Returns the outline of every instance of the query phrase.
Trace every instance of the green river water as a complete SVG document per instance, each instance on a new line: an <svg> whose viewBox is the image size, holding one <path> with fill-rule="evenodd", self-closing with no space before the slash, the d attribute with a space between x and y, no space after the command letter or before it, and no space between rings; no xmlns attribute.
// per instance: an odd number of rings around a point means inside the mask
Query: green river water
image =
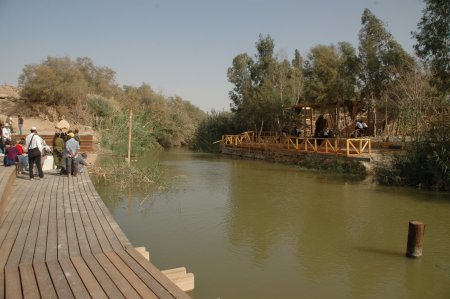
<svg viewBox="0 0 450 299"><path fill-rule="evenodd" d="M96 188L120 226L135 247L145 246L150 253L152 262L161 270L184 266L195 275L195 289L190 295L196 299L223 298L450 298L450 195L414 189L380 186L348 176L301 170L293 166L246 160L238 160L215 155L199 154L186 151L170 151L139 158L139 163L144 164L158 159L171 186L165 191L136 189L122 194L109 184L96 182ZM408 224L409 220L420 220L426 224L423 258L418 259L405 258Z"/></svg>

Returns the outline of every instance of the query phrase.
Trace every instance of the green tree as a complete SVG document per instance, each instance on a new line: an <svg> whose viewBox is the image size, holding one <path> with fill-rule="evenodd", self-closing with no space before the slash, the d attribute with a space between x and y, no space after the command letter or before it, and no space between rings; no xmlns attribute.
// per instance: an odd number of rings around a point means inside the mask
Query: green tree
<svg viewBox="0 0 450 299"><path fill-rule="evenodd" d="M354 99L357 95L358 89L357 82L358 84L358 75L360 71L361 66L360 61L356 53L356 49L348 42L340 42L337 47L338 55L338 80L337 84L338 94L338 98L341 102L341 103L345 100L350 100Z"/></svg>
<svg viewBox="0 0 450 299"><path fill-rule="evenodd" d="M56 58L50 56L40 64L33 64L27 65L23 68L22 73L19 78L19 87L21 87L21 95L30 102L35 103L49 105L59 105L74 106L80 101L85 99L88 92L88 83L79 69L75 67L69 57Z"/></svg>
<svg viewBox="0 0 450 299"><path fill-rule="evenodd" d="M426 6L423 12L423 16L418 24L418 32L412 32L412 36L416 38L417 43L414 47L417 55L430 65L434 76L432 82L435 85L442 91L448 93L450 89L450 1L446 0L425 0Z"/></svg>
<svg viewBox="0 0 450 299"><path fill-rule="evenodd" d="M279 130L283 125L285 118L284 109L298 100L301 93L303 78L301 72L301 60L295 69L283 54L274 55L274 40L269 36L260 35L258 40L255 45L257 52L254 59L245 53L237 55L233 60L232 67L229 68L227 73L229 82L234 85L233 90L229 92L231 103L231 109L236 115L236 121L246 130Z"/></svg>
<svg viewBox="0 0 450 299"><path fill-rule="evenodd" d="M295 101L295 103L299 103L303 94L304 80L303 58L302 57L298 49L296 49L294 53L294 58L291 63L292 63L292 70L291 79L293 98Z"/></svg>
<svg viewBox="0 0 450 299"><path fill-rule="evenodd" d="M233 90L229 92L229 96L231 101L230 108L231 106L231 111L236 112L239 110L241 110L245 100L251 96L252 86L252 76L251 71L253 68L254 60L245 53L237 55L233 60L232 65L227 72L228 81L234 85Z"/></svg>
<svg viewBox="0 0 450 299"><path fill-rule="evenodd" d="M369 10L365 9L361 19L362 27L359 33L359 56L361 63L361 68L360 79L362 84L361 89L363 97L374 100L380 100L385 87L390 83L394 82L397 77L395 72L399 72L410 66L412 59L403 49L400 45L385 28L383 23Z"/></svg>
<svg viewBox="0 0 450 299"><path fill-rule="evenodd" d="M87 57L78 57L74 63L74 66L80 70L88 84L90 94L96 94L101 95L106 97L110 97L116 95L118 91L118 87L115 81L115 71L107 67L101 67L95 66L91 58Z"/></svg>
<svg viewBox="0 0 450 299"><path fill-rule="evenodd" d="M318 45L309 50L305 64L305 97L309 102L325 106L335 103L338 97L338 92L337 88L339 72L339 58L335 45Z"/></svg>

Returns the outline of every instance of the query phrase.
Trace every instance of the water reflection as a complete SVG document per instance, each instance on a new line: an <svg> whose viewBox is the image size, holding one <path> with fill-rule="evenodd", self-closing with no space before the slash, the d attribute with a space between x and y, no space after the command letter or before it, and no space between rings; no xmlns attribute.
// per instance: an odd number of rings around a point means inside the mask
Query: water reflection
<svg viewBox="0 0 450 299"><path fill-rule="evenodd" d="M122 228L135 246L146 246L151 252L153 262L160 268L185 266L196 275L195 298L295 298L300 296L310 298L447 298L449 293L450 245L449 234L450 204L446 195L399 188L385 188L362 182L351 177L299 170L295 167L254 161L236 160L210 155L201 155L181 151L160 153L147 159L160 159L168 178L174 179L168 190L135 190L131 193L118 196L111 186L96 185ZM426 223L424 257L418 261L405 258L407 224L410 219L420 219Z"/></svg>

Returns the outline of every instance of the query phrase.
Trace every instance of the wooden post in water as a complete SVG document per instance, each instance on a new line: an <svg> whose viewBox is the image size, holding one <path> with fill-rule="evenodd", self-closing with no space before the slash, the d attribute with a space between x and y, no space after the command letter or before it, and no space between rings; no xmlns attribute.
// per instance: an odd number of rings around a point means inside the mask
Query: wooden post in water
<svg viewBox="0 0 450 299"><path fill-rule="evenodd" d="M408 234L407 247L406 256L408 257L417 258L422 256L423 245L424 237L425 224L421 222L417 221L410 221L409 223Z"/></svg>
<svg viewBox="0 0 450 299"><path fill-rule="evenodd" d="M129 118L129 125L128 148L128 153L126 161L127 159L128 164L130 164L131 160L131 144L132 126L132 110L130 107Z"/></svg>

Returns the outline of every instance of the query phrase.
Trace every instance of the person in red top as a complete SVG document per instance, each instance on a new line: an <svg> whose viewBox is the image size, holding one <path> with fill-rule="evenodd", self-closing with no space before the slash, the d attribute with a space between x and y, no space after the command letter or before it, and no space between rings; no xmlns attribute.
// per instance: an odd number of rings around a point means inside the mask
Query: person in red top
<svg viewBox="0 0 450 299"><path fill-rule="evenodd" d="M18 150L18 161L20 166L19 171L20 172L21 172L28 169L28 157L25 151L25 142L22 138L19 142L16 142L15 146Z"/></svg>
<svg viewBox="0 0 450 299"><path fill-rule="evenodd" d="M9 140L7 140L5 144L5 154L3 164L4 162L4 166L8 166L15 165L18 160L18 149L14 146L11 145Z"/></svg>
<svg viewBox="0 0 450 299"><path fill-rule="evenodd" d="M23 149L22 145L18 142L16 142L15 146L18 150L18 154L21 155L23 154Z"/></svg>

